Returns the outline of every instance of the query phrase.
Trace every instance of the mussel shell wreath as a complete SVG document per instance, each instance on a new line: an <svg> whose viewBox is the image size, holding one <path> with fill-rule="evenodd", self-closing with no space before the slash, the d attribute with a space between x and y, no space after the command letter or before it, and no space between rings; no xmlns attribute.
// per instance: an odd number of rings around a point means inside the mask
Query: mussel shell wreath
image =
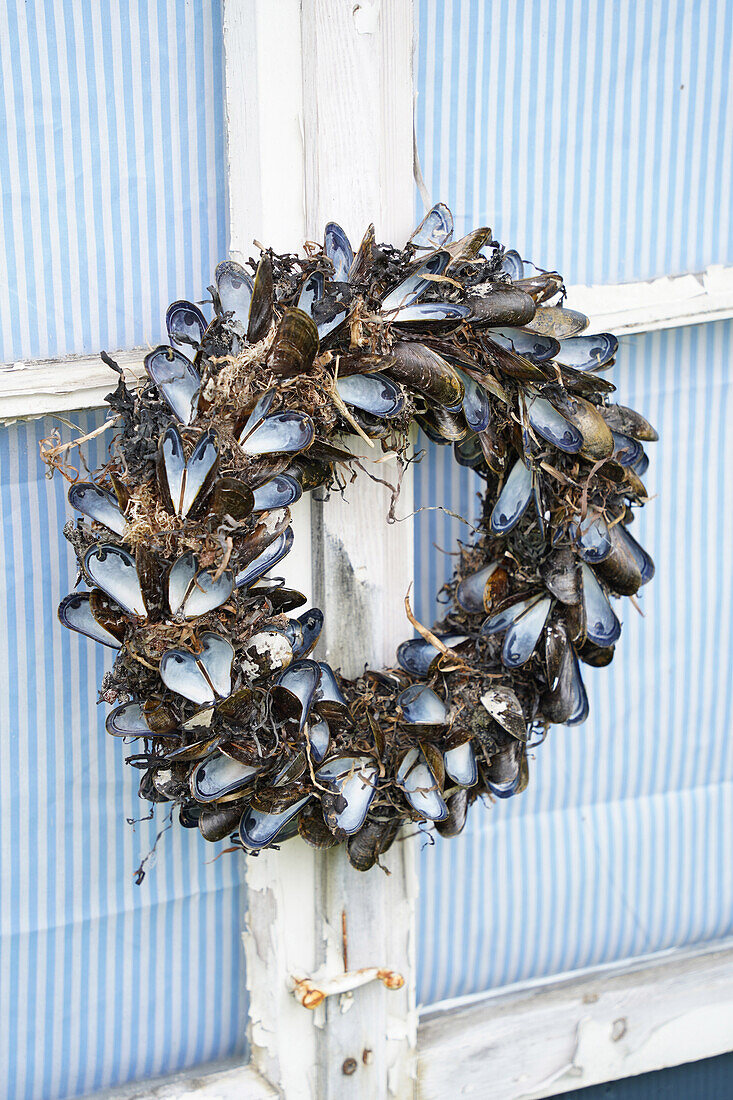
<svg viewBox="0 0 733 1100"><path fill-rule="evenodd" d="M141 771L140 797L175 804L175 818L212 841L225 839L251 853L299 834L316 848L344 843L356 869L372 868L407 821L452 837L461 832L471 803L518 795L528 784L528 747L542 741L551 723L582 723L589 714L581 667L609 664L621 629L613 598L632 595L654 575L653 561L632 535L632 509L645 503L646 443L658 437L644 416L611 400L614 387L600 373L613 363L619 342L611 334L582 335L588 319L565 306L562 277L526 263L481 228L454 242L452 213L441 203L430 210L403 248L377 243L372 225L355 253L339 225L327 225L322 248L311 247L305 258L265 251L246 268L229 260L218 265L211 291L213 320L191 302L175 301L166 312L169 341L146 356L149 384L133 392L121 381L107 399L116 418L109 460L90 482L74 481L68 499L80 517L66 526L86 587L66 596L58 610L63 624L116 651L115 665L100 687L110 734L134 745L128 762ZM447 617L399 646L394 667L349 679L313 656L324 615L277 577L278 567L294 549L289 509L305 492L337 493L353 475L349 437L362 436L406 463L412 422L484 480L482 514L447 590Z"/></svg>

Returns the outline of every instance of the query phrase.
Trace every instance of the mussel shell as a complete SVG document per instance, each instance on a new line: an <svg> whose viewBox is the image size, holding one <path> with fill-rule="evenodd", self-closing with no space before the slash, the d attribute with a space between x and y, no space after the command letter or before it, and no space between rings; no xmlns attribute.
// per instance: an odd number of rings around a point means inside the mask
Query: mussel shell
<svg viewBox="0 0 733 1100"><path fill-rule="evenodd" d="M215 483L208 507L210 514L222 520L229 517L236 522L246 519L255 510L256 494L246 485L237 479L229 477L218 478Z"/></svg>
<svg viewBox="0 0 733 1100"><path fill-rule="evenodd" d="M216 570L200 570L193 579L185 596L181 609L184 619L190 620L200 617L212 611L226 603L234 592L234 576L230 570L224 570L217 578Z"/></svg>
<svg viewBox="0 0 733 1100"><path fill-rule="evenodd" d="M266 336L272 323L274 294L272 261L269 253L265 252L261 257L256 272L248 315L247 341L251 344L258 343Z"/></svg>
<svg viewBox="0 0 733 1100"><path fill-rule="evenodd" d="M575 554L568 548L562 548L552 552L541 565L539 569L540 575L548 591L560 602L567 605L574 605L578 603L580 596L578 569Z"/></svg>
<svg viewBox="0 0 733 1100"><path fill-rule="evenodd" d="M507 478L491 513L490 522L491 530L496 534L507 534L517 525L532 498L533 480L531 471L520 457L515 463Z"/></svg>
<svg viewBox="0 0 733 1100"><path fill-rule="evenodd" d="M444 203L437 203L429 210L410 236L407 243L418 249L437 249L450 240L453 233L453 218L450 210Z"/></svg>
<svg viewBox="0 0 733 1100"><path fill-rule="evenodd" d="M541 304L560 292L563 286L562 276L556 272L538 272L514 281L514 285L529 294L537 304Z"/></svg>
<svg viewBox="0 0 733 1100"><path fill-rule="evenodd" d="M298 833L310 846L319 849L325 849L333 847L338 844L338 840L329 829L324 819L320 800L315 800L307 804L300 813L298 821Z"/></svg>
<svg viewBox="0 0 733 1100"><path fill-rule="evenodd" d="M570 725L580 724L587 718L589 709L587 696L580 671L576 654L572 645L568 641L561 658L554 686L542 696L540 705L542 712L548 721Z"/></svg>
<svg viewBox="0 0 733 1100"><path fill-rule="evenodd" d="M585 632L588 639L600 647L612 645L620 636L621 626L603 590L592 569L582 561L581 566L583 604L585 615Z"/></svg>
<svg viewBox="0 0 733 1100"><path fill-rule="evenodd" d="M328 752L330 744L330 732L327 720L317 715L314 720L312 717L307 724L306 729L306 734L309 743L311 759L316 764L320 764L325 758Z"/></svg>
<svg viewBox="0 0 733 1100"><path fill-rule="evenodd" d="M520 741L526 742L528 738L527 725L522 706L515 692L509 686L500 685L487 690L481 698L482 705L494 721L513 737Z"/></svg>
<svg viewBox="0 0 733 1100"><path fill-rule="evenodd" d="M397 651L397 659L400 666L411 675L422 677L427 676L435 659L441 656L441 651L422 637L407 640L399 645ZM468 635L462 634L439 634L435 636L449 649L460 645L468 640Z"/></svg>
<svg viewBox="0 0 733 1100"><path fill-rule="evenodd" d="M614 645L604 647L598 646L587 639L582 646L578 649L577 654L580 660L593 667L605 667L610 664L613 658L615 650Z"/></svg>
<svg viewBox="0 0 733 1100"><path fill-rule="evenodd" d="M333 282L347 282L354 259L354 254L349 240L341 226L334 222L328 222L325 228L324 239L324 252L333 266Z"/></svg>
<svg viewBox="0 0 733 1100"><path fill-rule="evenodd" d="M559 307L538 306L533 319L524 326L527 330L538 334L552 337L560 341L573 337L584 331L589 322L588 318L580 312Z"/></svg>
<svg viewBox="0 0 733 1100"><path fill-rule="evenodd" d="M624 524L619 524L616 528L616 533L621 540L625 547L633 557L640 571L641 577L641 585L645 584L653 578L655 571L655 566L653 560L646 550L635 540Z"/></svg>
<svg viewBox="0 0 733 1100"><path fill-rule="evenodd" d="M90 548L84 557L84 568L91 581L117 603L128 614L143 618L147 617L147 611L143 597L135 559L123 548L111 544L103 543Z"/></svg>
<svg viewBox="0 0 733 1100"><path fill-rule="evenodd" d="M599 561L589 562L594 566L596 573L609 587L615 594L631 596L635 594L644 582L642 570L643 561L634 548L639 545L628 542L631 538L621 524L616 524L609 529L610 551Z"/></svg>
<svg viewBox="0 0 733 1100"><path fill-rule="evenodd" d="M573 523L570 528L571 534L576 541L579 555L586 563L594 565L602 561L611 553L612 543L612 537L609 531L608 525L601 515L590 519L586 518L579 523Z"/></svg>
<svg viewBox="0 0 733 1100"><path fill-rule="evenodd" d="M317 354L319 342L319 330L313 320L308 314L297 308L290 308L285 310L275 336L268 364L273 372L283 377L291 377L295 375L308 373Z"/></svg>
<svg viewBox="0 0 733 1100"><path fill-rule="evenodd" d="M249 588L271 568L284 558L290 552L294 539L292 528L287 527L255 558L242 570L235 576L235 586Z"/></svg>
<svg viewBox="0 0 733 1100"><path fill-rule="evenodd" d="M437 832L444 838L453 838L461 833L465 825L469 802L468 790L464 788L456 791L446 800L447 816L442 820L436 821L435 826Z"/></svg>
<svg viewBox="0 0 733 1100"><path fill-rule="evenodd" d="M562 364L581 370L591 370L600 368L609 362L616 354L618 347L618 338L610 333L601 333L589 336L583 336L562 340L556 358Z"/></svg>
<svg viewBox="0 0 733 1100"><path fill-rule="evenodd" d="M489 616L482 625L480 633L486 636L490 636L501 632L506 629L540 597L535 595L528 598L513 602L505 607Z"/></svg>
<svg viewBox="0 0 733 1100"><path fill-rule="evenodd" d="M476 784L478 780L478 769L475 755L471 741L467 740L461 744L444 752L443 759L446 774L459 786L468 788Z"/></svg>
<svg viewBox="0 0 733 1100"><path fill-rule="evenodd" d="M444 701L430 688L422 684L413 684L399 694L396 701L402 710L402 717L404 721L411 724L428 725L442 725L447 722L448 714L448 709Z"/></svg>
<svg viewBox="0 0 733 1100"><path fill-rule="evenodd" d="M392 348L393 361L390 365L387 372L391 378L421 393L432 401L438 402L446 407L454 407L462 402L464 394L463 386L456 372L444 358L422 343L398 341Z"/></svg>
<svg viewBox="0 0 733 1100"><path fill-rule="evenodd" d="M497 328L490 332L491 340L505 348L527 358L536 363L544 362L554 358L560 348L560 342L552 338L513 328Z"/></svg>
<svg viewBox="0 0 733 1100"><path fill-rule="evenodd" d="M397 318L408 308L414 305L430 287L436 285L431 279L442 274L450 261L450 256L447 251L443 250L433 253L419 264L414 270L382 299L380 308L382 313Z"/></svg>
<svg viewBox="0 0 733 1100"><path fill-rule="evenodd" d="M454 413L439 405L435 405L422 415L417 415L416 419L421 428L432 441L441 444L448 444L458 442L468 435L469 429L462 415Z"/></svg>
<svg viewBox="0 0 733 1100"><path fill-rule="evenodd" d="M612 430L612 435L614 443L614 449L613 456L614 460L624 467L633 467L638 463L644 452L640 443L631 437L623 435Z"/></svg>
<svg viewBox="0 0 733 1100"><path fill-rule="evenodd" d="M189 360L193 361L206 328L206 321L200 309L190 301L180 300L170 304L166 312L166 327L171 345L181 351Z"/></svg>
<svg viewBox="0 0 733 1100"><path fill-rule="evenodd" d="M374 224L370 223L363 237L353 263L349 276L350 283L358 284L364 277L370 269L372 262L372 258L375 240L375 231Z"/></svg>
<svg viewBox="0 0 733 1100"><path fill-rule="evenodd" d="M285 827L301 810L313 795L308 793L294 799L290 806L277 812L264 812L252 806L248 806L241 818L239 826L239 835L242 845L248 850L257 851L273 843Z"/></svg>
<svg viewBox="0 0 733 1100"><path fill-rule="evenodd" d="M499 562L493 562L478 571L462 579L456 589L456 599L460 607L470 613L476 613L488 611L491 603L491 586L490 581L499 566Z"/></svg>
<svg viewBox="0 0 733 1100"><path fill-rule="evenodd" d="M310 274L303 283L297 303L297 309L313 317L313 304L318 301L323 297L325 285L325 277L323 271L317 271Z"/></svg>
<svg viewBox="0 0 733 1100"><path fill-rule="evenodd" d="M537 308L531 296L514 286L499 282L490 285L490 291L479 296L473 293L467 300L471 310L473 323L478 326L493 327L516 327L529 324L535 316Z"/></svg>
<svg viewBox="0 0 733 1100"><path fill-rule="evenodd" d="M273 454L297 453L307 449L312 443L315 432L313 422L308 414L292 411L284 411L265 418L249 435L243 434L239 441L240 448L245 454L253 456Z"/></svg>
<svg viewBox="0 0 733 1100"><path fill-rule="evenodd" d="M560 410L567 419L579 429L583 437L582 455L594 461L607 458L613 454L614 442L612 434L598 408L580 396L567 396L558 402Z"/></svg>
<svg viewBox="0 0 733 1100"><path fill-rule="evenodd" d="M248 322L250 306L252 301L253 283L251 277L240 264L234 261L223 261L217 265L215 272L215 278L220 305L223 312L233 314L233 318L244 328Z"/></svg>
<svg viewBox="0 0 733 1100"><path fill-rule="evenodd" d="M77 482L69 487L68 498L69 502L73 508L120 536L124 535L126 524L125 518L120 509L116 497L93 482Z"/></svg>
<svg viewBox="0 0 733 1100"><path fill-rule="evenodd" d="M630 408L617 404L610 404L601 408L600 412L610 429L621 434L629 436L642 442L653 442L658 440L658 434L652 426L641 414Z"/></svg>
<svg viewBox="0 0 733 1100"><path fill-rule="evenodd" d="M511 623L506 634L502 651L502 663L508 668L516 668L526 663L534 651L545 624L552 602L549 598L541 598L536 601Z"/></svg>
<svg viewBox="0 0 733 1100"><path fill-rule="evenodd" d="M486 390L481 386L470 376L464 372L457 370L464 388L464 395L462 405L463 414L467 425L473 432L478 433L486 429L489 423L491 412L491 408Z"/></svg>
<svg viewBox="0 0 733 1100"><path fill-rule="evenodd" d="M378 778L378 767L373 758L363 755L346 755L331 758L321 765L316 773L317 781L333 789L333 795L322 795L323 812L327 825L336 836L341 837L352 835L362 827L375 794Z"/></svg>
<svg viewBox="0 0 733 1100"><path fill-rule="evenodd" d="M415 325L438 329L455 327L468 320L472 315L471 306L461 303L435 302L418 302L390 313L389 318L394 324L410 326Z"/></svg>
<svg viewBox="0 0 733 1100"><path fill-rule="evenodd" d="M439 821L447 818L448 810L442 795L439 781L421 749L414 747L407 750L397 771L396 780L402 790L409 805L421 817L428 820Z"/></svg>
<svg viewBox="0 0 733 1100"><path fill-rule="evenodd" d="M364 872L372 868L378 861L380 856L387 852L396 838L400 825L400 817L395 813L390 813L385 809L381 817L372 817L355 833L348 837L346 848L349 861L355 869Z"/></svg>
<svg viewBox="0 0 733 1100"><path fill-rule="evenodd" d="M267 629L255 633L248 641L243 654L245 660L253 665L252 675L257 678L271 675L281 672L291 664L293 659L293 648L289 641L281 631L273 629Z"/></svg>
<svg viewBox="0 0 733 1100"><path fill-rule="evenodd" d="M105 724L108 734L117 737L178 737L176 720L172 712L161 703L151 708L147 703L130 702L122 704L114 708L107 717Z"/></svg>
<svg viewBox="0 0 733 1100"><path fill-rule="evenodd" d="M202 836L209 842L215 842L225 839L233 830L237 828L244 812L244 803L240 801L232 801L219 804L208 805L200 811L197 824Z"/></svg>
<svg viewBox="0 0 733 1100"><path fill-rule="evenodd" d="M288 507L300 499L303 491L296 479L287 474L278 474L254 490L252 511L268 511L279 508Z"/></svg>
<svg viewBox="0 0 733 1100"><path fill-rule="evenodd" d="M321 670L316 662L309 660L296 660L278 676L275 686L272 690L273 702L286 717L294 717L299 723L299 727L302 732L308 717L321 676Z"/></svg>
<svg viewBox="0 0 733 1100"><path fill-rule="evenodd" d="M501 273L508 275L511 280L515 281L523 278L524 274L524 263L518 251L514 249L510 249L503 252L499 269Z"/></svg>
<svg viewBox="0 0 733 1100"><path fill-rule="evenodd" d="M253 765L243 764L217 751L198 763L190 776L190 788L192 796L200 803L215 802L227 795L240 790L252 783L261 769Z"/></svg>
<svg viewBox="0 0 733 1100"><path fill-rule="evenodd" d="M227 640L212 632L205 632L200 635L202 652L197 654L177 649L167 651L161 658L159 668L161 679L170 690L202 706L214 702L216 697L226 698L231 693L231 670L234 654L233 648Z"/></svg>
<svg viewBox="0 0 733 1100"><path fill-rule="evenodd" d="M532 427L543 439L567 453L578 453L583 445L583 437L579 429L572 424L545 399L538 396L528 398L527 407L529 420Z"/></svg>
<svg viewBox="0 0 733 1100"><path fill-rule="evenodd" d="M168 345L160 345L145 357L144 364L150 378L179 421L186 425L190 425L196 415L200 385L200 377L196 369L185 355Z"/></svg>
<svg viewBox="0 0 733 1100"><path fill-rule="evenodd" d="M73 592L63 598L58 607L58 617L61 623L68 628L84 635L110 648L117 649L121 648L121 641L122 633L117 637L96 620L90 605L90 594L82 592Z"/></svg>
<svg viewBox="0 0 733 1100"><path fill-rule="evenodd" d="M398 386L390 379L378 374L354 374L337 380L337 390L342 400L348 405L352 405L378 417L389 419L399 416L404 406L404 397Z"/></svg>

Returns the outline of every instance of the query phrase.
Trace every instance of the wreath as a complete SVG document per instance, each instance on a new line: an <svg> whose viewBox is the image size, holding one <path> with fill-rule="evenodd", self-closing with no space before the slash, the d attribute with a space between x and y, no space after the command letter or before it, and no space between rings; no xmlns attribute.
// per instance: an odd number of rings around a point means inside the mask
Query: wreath
<svg viewBox="0 0 733 1100"><path fill-rule="evenodd" d="M80 480L57 437L42 444L43 459L70 479L69 502L82 517L64 526L86 585L61 600L60 622L118 653L101 686L100 700L113 705L105 726L113 737L137 742L128 763L141 770L140 797L170 804L182 826L253 853L298 834L319 849L344 842L352 866L365 871L377 863L406 821L426 823L444 837L460 834L472 802L517 795L528 783L528 749L543 740L551 723L582 723L589 711L580 665L606 666L622 629L609 597L631 596L654 575L653 561L629 531L633 507L646 503L644 442L658 438L642 415L608 399L615 387L599 373L613 363L619 341L610 334L583 336L587 318L565 307L562 277L527 263L481 228L454 242L452 213L442 203L432 208L401 249L377 242L371 225L355 255L341 227L328 224L323 245L307 244L304 257L263 250L258 261L219 263L211 291L213 321L189 301L175 301L165 314L170 343L153 349L144 360L150 382L136 391L121 378L108 399L116 429L106 464L89 480ZM395 668L365 671L353 681L313 656L324 615L273 573L293 547L290 507L306 492L338 493L355 474L347 437L357 435L397 455L402 468L412 460L409 432L414 420L433 443L453 446L455 459L483 478L482 513L471 544L460 546L457 571L447 586L448 614L431 631L407 612L419 635L400 644Z"/></svg>

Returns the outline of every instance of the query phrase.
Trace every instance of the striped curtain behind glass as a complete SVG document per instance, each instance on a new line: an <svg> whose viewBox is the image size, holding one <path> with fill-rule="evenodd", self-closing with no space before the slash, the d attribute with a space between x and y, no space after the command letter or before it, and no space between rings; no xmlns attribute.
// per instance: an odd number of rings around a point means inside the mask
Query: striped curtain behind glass
<svg viewBox="0 0 733 1100"><path fill-rule="evenodd" d="M125 819L143 819L151 807L137 797L138 772L123 763L136 747L108 737L103 724L108 707L95 705L99 683L112 662L112 651L63 628L56 618L56 605L75 584L75 558L61 531L70 511L63 479L45 480L38 456L38 442L58 424L51 418L0 430L2 537L0 544L0 787L0 1006L0 1097L45 1100L80 1095L104 1086L164 1073L243 1051L246 1023L243 959L240 936L244 897L242 859L221 856L194 831L174 827L163 834L140 887L133 883L134 872L167 822L167 809L158 805L154 819L127 825ZM108 436L101 436L88 447L90 468L102 463ZM103 421L101 412L68 415L85 432Z"/></svg>
<svg viewBox="0 0 733 1100"><path fill-rule="evenodd" d="M661 432L645 482L655 499L638 519L635 533L657 560L657 575L640 598L644 619L624 600L624 630L610 669L584 669L592 709L587 723L571 729L555 728L531 761L531 786L521 797L474 810L463 837L424 848L421 858L419 997L425 1003L727 935L733 932L733 874L729 838L733 825L733 767L727 734L733 719L730 679L731 625L730 502L733 482L725 449L725 426L733 410L730 370L733 325L720 323L623 339L613 373L620 400L644 411ZM699 4L582 0L418 0L417 145L429 192L452 205L459 234L481 223L541 265L560 268L569 282L614 282L702 268L712 262L731 262L731 143L721 139L733 126L733 102L727 68L733 25L733 3L727 0ZM416 585L422 621L439 613L434 594L454 567L448 552L471 531L439 511L425 511L416 517ZM474 519L478 478L455 466L450 449L429 447L416 472L418 506L443 505Z"/></svg>
<svg viewBox="0 0 733 1100"><path fill-rule="evenodd" d="M617 605L624 625L613 663L605 670L582 666L590 701L590 717L581 727L553 727L546 742L531 754L529 788L520 797L472 809L464 836L422 848L419 918L419 997L425 1003L733 934L733 754L729 732L733 724L733 687L729 673L733 639L733 572L726 548L733 537L733 479L726 441L733 410L733 382L728 364L733 353L733 322L720 323L622 339L617 366L608 375L628 403L644 412L660 431L660 442L648 447L652 462L644 481L653 500L637 517L633 532L656 560L657 576L639 595L643 619L626 599ZM416 519L417 601L422 622L441 614L433 594L453 570L453 559L426 547L452 548L468 529L441 512L422 512ZM418 504L444 502L470 519L477 515L472 496L476 479L454 463L451 448L432 447L416 469Z"/></svg>
<svg viewBox="0 0 733 1100"><path fill-rule="evenodd" d="M4 0L0 17L0 255L0 363L159 343L166 305L177 297L200 298L225 247L222 21L221 0L112 0L104 5L83 0Z"/></svg>

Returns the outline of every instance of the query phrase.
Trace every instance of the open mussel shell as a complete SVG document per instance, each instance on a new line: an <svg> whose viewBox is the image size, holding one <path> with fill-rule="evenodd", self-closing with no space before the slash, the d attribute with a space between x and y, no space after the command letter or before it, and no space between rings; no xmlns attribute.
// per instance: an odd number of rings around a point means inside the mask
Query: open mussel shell
<svg viewBox="0 0 733 1100"><path fill-rule="evenodd" d="M350 713L348 705L331 666L321 660L318 664L321 671L321 678L316 693L314 704L319 714L338 726L350 721Z"/></svg>
<svg viewBox="0 0 733 1100"><path fill-rule="evenodd" d="M291 643L281 631L273 629L269 629L256 632L249 640L244 651L244 658L247 664L243 663L243 668L255 678L268 676L282 671L292 663L293 657L293 649Z"/></svg>
<svg viewBox="0 0 733 1100"><path fill-rule="evenodd" d="M315 432L313 422L308 414L292 411L278 412L266 418L249 434L243 434L239 441L240 447L245 454L254 456L268 454L295 453L306 450L312 443Z"/></svg>
<svg viewBox="0 0 733 1100"><path fill-rule="evenodd" d="M534 651L549 613L552 602L549 597L541 597L533 603L509 625L502 650L502 663L508 668L516 668L526 663Z"/></svg>
<svg viewBox="0 0 733 1100"><path fill-rule="evenodd" d="M123 548L107 543L91 548L85 555L84 563L85 571L93 583L109 596L128 614L143 618L148 616L140 584L135 559Z"/></svg>
<svg viewBox="0 0 733 1100"><path fill-rule="evenodd" d="M191 620L206 614L221 606L228 601L234 590L234 576L230 570L225 570L217 575L217 570L201 570L196 572L192 554L188 553L174 563L170 571L168 583L169 605L173 616L181 614L184 619ZM194 572L190 572L193 564Z"/></svg>
<svg viewBox="0 0 733 1100"><path fill-rule="evenodd" d="M557 272L539 271L514 281L515 286L521 289L531 296L536 304L541 304L549 300L561 291L563 287L563 277Z"/></svg>
<svg viewBox="0 0 733 1100"><path fill-rule="evenodd" d="M297 309L313 317L313 305L323 297L325 286L325 277L323 271L317 271L310 274L305 280L302 286L300 294L297 301Z"/></svg>
<svg viewBox="0 0 733 1100"><path fill-rule="evenodd" d="M262 811L252 806L247 807L241 819L239 827L239 837L243 846L250 851L257 851L273 843L282 832L285 827L301 810L312 796L311 792L294 799L291 805L284 809L277 812L268 812Z"/></svg>
<svg viewBox="0 0 733 1100"><path fill-rule="evenodd" d="M419 301L420 297L431 287L435 286L434 277L441 275L450 261L450 256L447 251L443 250L434 253L424 260L406 279L402 281L381 300L381 313L398 315L397 311L401 311Z"/></svg>
<svg viewBox="0 0 733 1100"><path fill-rule="evenodd" d="M311 316L298 308L290 308L285 310L276 333L268 363L273 372L283 377L291 377L309 372L318 350L320 332ZM340 320L346 317L345 311Z"/></svg>
<svg viewBox="0 0 733 1100"><path fill-rule="evenodd" d="M404 721L411 724L428 725L442 725L447 722L448 714L448 709L444 701L431 689L425 685L415 684L402 691L397 697L397 703L402 709L402 717Z"/></svg>
<svg viewBox="0 0 733 1100"><path fill-rule="evenodd" d="M576 453L580 451L583 444L583 437L580 431L555 409L551 403L541 396L530 397L527 403L527 410L530 423L533 429L545 440L567 453Z"/></svg>
<svg viewBox="0 0 733 1100"><path fill-rule="evenodd" d="M140 703L134 702L122 704L114 708L107 717L105 725L109 734L118 737L178 737L177 721L172 711L162 704Z"/></svg>
<svg viewBox="0 0 733 1100"><path fill-rule="evenodd" d="M200 309L190 301L180 300L170 304L166 312L166 327L171 345L181 351L186 358L193 361L207 326L205 319Z"/></svg>
<svg viewBox="0 0 733 1100"><path fill-rule="evenodd" d="M513 737L520 741L526 742L528 738L527 725L522 706L515 692L509 686L501 685L487 690L481 698L481 703L492 719Z"/></svg>
<svg viewBox="0 0 733 1100"><path fill-rule="evenodd" d="M255 558L241 571L235 576L235 585L239 588L243 587L249 588L271 568L284 558L289 552L292 547L294 539L292 528L287 527Z"/></svg>
<svg viewBox="0 0 733 1100"><path fill-rule="evenodd" d="M296 719L302 732L308 718L321 677L321 670L315 661L301 659L294 661L278 677L272 692L273 701L281 713L286 717Z"/></svg>
<svg viewBox="0 0 733 1100"><path fill-rule="evenodd" d="M490 522L491 530L496 534L506 534L514 528L524 513L532 497L533 481L531 470L521 458L516 461L507 478L491 513Z"/></svg>
<svg viewBox="0 0 733 1100"><path fill-rule="evenodd" d="M443 757L445 772L450 779L459 786L468 788L474 785L478 780L478 769L475 755L471 741L467 739L465 742L444 752Z"/></svg>
<svg viewBox="0 0 733 1100"><path fill-rule="evenodd" d="M332 795L323 795L322 800L325 819L328 826L336 836L348 836L357 832L363 825L376 791L378 776L378 766L372 757L364 755L344 755L330 758L317 769L316 776L318 782L330 788Z"/></svg>
<svg viewBox="0 0 733 1100"><path fill-rule="evenodd" d="M98 622L93 613L90 604L90 593L78 592L73 592L63 598L58 607L58 617L61 623L68 628L78 632L110 648L117 649L121 647L121 632L119 638Z"/></svg>
<svg viewBox="0 0 733 1100"><path fill-rule="evenodd" d="M251 277L240 264L234 261L223 261L217 265L215 272L215 280L220 304L223 312L233 314L233 318L245 329L248 323L250 306L252 300L253 282Z"/></svg>
<svg viewBox="0 0 733 1100"><path fill-rule="evenodd" d="M499 344L503 347L537 363L545 362L555 357L560 348L560 342L550 337L544 336L514 328L498 328L492 330L490 334L491 340Z"/></svg>
<svg viewBox="0 0 733 1100"><path fill-rule="evenodd" d="M324 619L323 612L317 608L311 608L298 617L295 621L297 625L290 639L293 645L294 658L306 658L317 643L323 627Z"/></svg>
<svg viewBox="0 0 733 1100"><path fill-rule="evenodd" d="M423 677L428 675L434 661L442 656L442 651L423 638L414 638L401 643L397 650L397 659L399 664L405 671L414 676ZM468 640L468 635L462 634L435 635L448 649L459 646Z"/></svg>
<svg viewBox="0 0 733 1100"><path fill-rule="evenodd" d="M618 338L609 333L602 333L594 335L577 337L562 340L556 358L561 364L580 370L596 370L608 363L616 354L618 347Z"/></svg>
<svg viewBox="0 0 733 1100"><path fill-rule="evenodd" d="M471 307L462 303L434 302L418 302L395 310L389 314L389 318L393 323L401 325L417 325L431 327L438 329L457 326L466 321L472 316Z"/></svg>
<svg viewBox="0 0 733 1100"><path fill-rule="evenodd" d="M465 825L469 803L468 789L464 788L456 791L446 799L447 815L443 820L436 821L435 826L437 832L444 838L453 838L461 833Z"/></svg>
<svg viewBox="0 0 733 1100"><path fill-rule="evenodd" d="M333 282L347 282L354 259L353 250L349 240L341 226L334 222L328 222L325 228L324 239L324 252L333 267Z"/></svg>
<svg viewBox="0 0 733 1100"><path fill-rule="evenodd" d="M499 269L501 273L508 275L511 280L514 281L522 279L524 275L524 263L518 251L514 249L504 250Z"/></svg>
<svg viewBox="0 0 733 1100"><path fill-rule="evenodd" d="M295 478L287 474L279 474L254 490L252 510L256 512L265 511L288 507L298 501L302 495L302 488Z"/></svg>
<svg viewBox="0 0 733 1100"><path fill-rule="evenodd" d="M464 394L463 385L457 373L445 359L432 349L421 343L400 341L392 347L393 360L388 369L389 375L398 382L416 390L432 401L440 403L447 408L456 407L462 402Z"/></svg>
<svg viewBox="0 0 733 1100"><path fill-rule="evenodd" d="M404 406L404 397L399 387L388 378L378 374L356 374L338 379L337 384L338 393L344 402L380 418L390 419L399 416Z"/></svg>
<svg viewBox="0 0 733 1100"><path fill-rule="evenodd" d="M200 386L200 377L196 369L183 353L167 345L160 345L145 357L144 364L150 378L179 421L190 426L196 415Z"/></svg>
<svg viewBox="0 0 733 1100"><path fill-rule="evenodd" d="M428 820L439 821L447 818L448 810L442 795L439 781L421 748L411 747L404 755L397 772L396 780L411 808L423 818Z"/></svg>
<svg viewBox="0 0 733 1100"><path fill-rule="evenodd" d="M584 331L590 320L582 313L565 308L557 307L538 306L533 319L524 325L528 331L553 338L562 341L575 336Z"/></svg>
<svg viewBox="0 0 733 1100"><path fill-rule="evenodd" d="M196 823L204 839L210 842L215 842L225 839L239 824L244 808L242 801L233 801L201 807Z"/></svg>
<svg viewBox="0 0 733 1100"><path fill-rule="evenodd" d="M612 609L607 597L593 571L586 563L581 562L582 591L583 606L585 618L585 632L588 639L595 644L602 647L611 645L620 637L621 625Z"/></svg>
<svg viewBox="0 0 733 1100"><path fill-rule="evenodd" d="M603 561L611 553L612 539L608 525L602 517L598 516L591 519L586 519L578 523L571 523L570 532L577 545L578 553L583 560L590 564L596 564Z"/></svg>
<svg viewBox="0 0 733 1100"><path fill-rule="evenodd" d="M629 436L642 442L653 442L658 440L658 434L652 426L641 414L630 408L617 404L610 404L600 409L601 414L611 430L623 435Z"/></svg>
<svg viewBox="0 0 733 1100"><path fill-rule="evenodd" d="M431 208L410 236L407 243L412 245L416 249L437 249L450 240L453 234L453 218L450 210L444 203L438 203Z"/></svg>
<svg viewBox="0 0 733 1100"><path fill-rule="evenodd" d="M456 368L464 388L464 395L462 403L462 410L467 425L473 432L478 433L486 429L489 423L491 412L491 408L486 390L471 377Z"/></svg>
<svg viewBox="0 0 733 1100"><path fill-rule="evenodd" d="M231 693L231 669L235 652L227 640L212 632L203 632L200 637L202 652L197 654L182 650L168 650L161 658L159 668L161 679L170 690L199 705L213 703L217 697L225 698Z"/></svg>
<svg viewBox="0 0 733 1100"><path fill-rule="evenodd" d="M203 499L211 488L218 465L217 434L212 430L206 432L198 440L190 457L186 460L181 436L177 428L171 425L162 436L159 443L158 476L164 497L178 516L186 518L195 505Z"/></svg>
<svg viewBox="0 0 733 1100"><path fill-rule="evenodd" d="M311 759L316 764L320 764L325 758L328 752L330 744L330 730L327 721L318 715L310 718L305 728L306 735L309 743Z"/></svg>
<svg viewBox="0 0 733 1100"><path fill-rule="evenodd" d="M486 636L490 636L502 632L530 607L539 597L534 596L515 602L490 616L482 625L480 633Z"/></svg>
<svg viewBox="0 0 733 1100"><path fill-rule="evenodd" d="M69 488L68 499L73 508L120 536L124 535L126 523L115 496L92 482L76 482Z"/></svg>
<svg viewBox="0 0 733 1100"><path fill-rule="evenodd" d="M198 764L193 771L190 778L190 788L192 796L200 803L214 802L247 786L253 781L261 769L253 765L244 764L220 752L216 751Z"/></svg>

